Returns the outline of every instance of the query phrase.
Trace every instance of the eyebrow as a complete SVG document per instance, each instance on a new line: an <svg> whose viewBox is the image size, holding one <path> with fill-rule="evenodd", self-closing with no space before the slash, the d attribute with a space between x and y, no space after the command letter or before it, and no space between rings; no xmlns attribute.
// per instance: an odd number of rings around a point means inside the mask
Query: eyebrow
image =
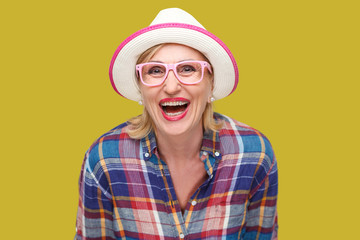
<svg viewBox="0 0 360 240"><path fill-rule="evenodd" d="M165 62L155 60L152 60L148 62L160 63L164 63Z"/></svg>

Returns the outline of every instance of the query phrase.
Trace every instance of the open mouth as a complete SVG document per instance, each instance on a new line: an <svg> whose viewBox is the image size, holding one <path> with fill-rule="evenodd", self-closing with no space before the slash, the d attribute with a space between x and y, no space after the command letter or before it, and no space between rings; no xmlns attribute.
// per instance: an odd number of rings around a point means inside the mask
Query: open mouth
<svg viewBox="0 0 360 240"><path fill-rule="evenodd" d="M181 115L185 113L190 103L188 100L184 99L162 99L160 103L160 107L161 107L164 114L169 117L176 117Z"/></svg>

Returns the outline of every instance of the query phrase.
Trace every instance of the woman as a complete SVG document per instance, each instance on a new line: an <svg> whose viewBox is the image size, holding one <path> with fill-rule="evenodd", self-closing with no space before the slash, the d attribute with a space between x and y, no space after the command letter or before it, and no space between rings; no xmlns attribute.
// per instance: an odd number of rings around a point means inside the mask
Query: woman
<svg viewBox="0 0 360 240"><path fill-rule="evenodd" d="M228 48L215 36L207 31L189 14L180 9L165 9L159 13L150 26L133 34L122 43L115 53L110 65L110 78L114 88L120 95L144 105L144 113L113 129L98 139L86 153L80 177L80 196L77 220L77 232L76 239L276 239L277 231L276 205L277 195L277 168L275 158L269 141L258 131L223 115L212 112L212 102L231 94L236 88L238 77L236 62Z"/></svg>

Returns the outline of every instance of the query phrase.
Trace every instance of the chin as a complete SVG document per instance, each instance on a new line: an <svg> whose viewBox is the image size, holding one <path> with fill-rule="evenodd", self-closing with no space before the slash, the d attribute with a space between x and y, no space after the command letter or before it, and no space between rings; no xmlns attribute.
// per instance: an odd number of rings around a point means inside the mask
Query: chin
<svg viewBox="0 0 360 240"><path fill-rule="evenodd" d="M173 136L177 136L187 133L185 132L189 132L190 128L185 126L186 124L176 121L169 121L166 123L164 123L159 126L156 127L158 131L162 133L162 135Z"/></svg>

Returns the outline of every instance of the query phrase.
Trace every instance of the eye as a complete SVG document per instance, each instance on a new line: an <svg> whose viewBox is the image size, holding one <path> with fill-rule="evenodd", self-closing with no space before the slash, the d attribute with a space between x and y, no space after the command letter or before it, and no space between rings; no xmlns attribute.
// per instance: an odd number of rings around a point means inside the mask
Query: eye
<svg viewBox="0 0 360 240"><path fill-rule="evenodd" d="M185 66L183 69L184 72L189 72L196 71L196 69L194 67L190 66Z"/></svg>
<svg viewBox="0 0 360 240"><path fill-rule="evenodd" d="M150 66L150 67L146 69L146 74L153 76L157 76L162 75L165 73L165 69L161 66Z"/></svg>
<svg viewBox="0 0 360 240"><path fill-rule="evenodd" d="M197 71L196 67L191 65L182 65L178 67L178 73L184 75L188 75L193 73Z"/></svg>

